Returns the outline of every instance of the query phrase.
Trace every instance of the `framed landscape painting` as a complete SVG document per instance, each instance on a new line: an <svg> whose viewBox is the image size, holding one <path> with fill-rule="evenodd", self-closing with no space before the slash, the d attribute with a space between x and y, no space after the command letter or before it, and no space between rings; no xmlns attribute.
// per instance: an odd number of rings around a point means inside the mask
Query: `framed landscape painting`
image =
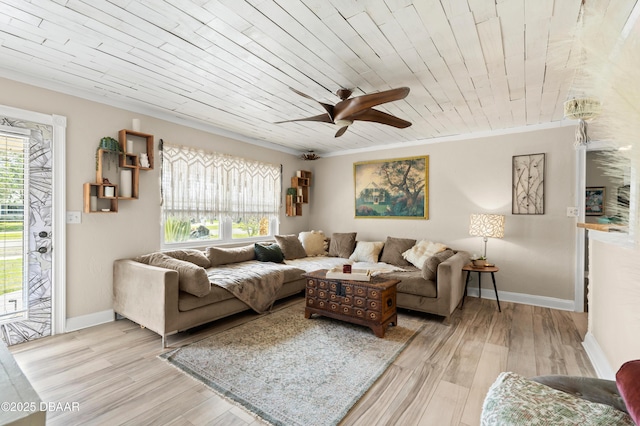
<svg viewBox="0 0 640 426"><path fill-rule="evenodd" d="M408 219L428 219L428 181L429 157L425 156L354 163L355 211L355 218L385 218Z"/></svg>

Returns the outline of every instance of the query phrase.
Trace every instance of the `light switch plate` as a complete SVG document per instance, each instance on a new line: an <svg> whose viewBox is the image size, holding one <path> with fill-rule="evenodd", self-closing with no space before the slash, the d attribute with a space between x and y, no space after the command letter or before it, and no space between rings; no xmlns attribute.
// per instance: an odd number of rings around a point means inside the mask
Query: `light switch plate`
<svg viewBox="0 0 640 426"><path fill-rule="evenodd" d="M79 211L67 211L66 214L66 223L69 224L80 224L81 222L81 212Z"/></svg>

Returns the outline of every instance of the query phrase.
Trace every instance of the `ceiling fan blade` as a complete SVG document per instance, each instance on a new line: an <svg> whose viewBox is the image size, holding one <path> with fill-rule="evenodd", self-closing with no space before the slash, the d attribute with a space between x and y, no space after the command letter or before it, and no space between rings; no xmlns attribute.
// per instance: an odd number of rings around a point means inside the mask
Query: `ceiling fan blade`
<svg viewBox="0 0 640 426"><path fill-rule="evenodd" d="M341 136L345 133L349 126L343 126L336 132L335 136L336 138Z"/></svg>
<svg viewBox="0 0 640 426"><path fill-rule="evenodd" d="M342 119L347 119L351 116L359 113L369 108L385 103L403 99L409 94L410 89L407 87L402 87L381 92L364 95L344 100L340 102L333 107L333 117L334 121Z"/></svg>
<svg viewBox="0 0 640 426"><path fill-rule="evenodd" d="M305 121L313 121L330 123L332 124L333 122L327 114L320 114L320 115L309 117L297 119L276 122L273 124L278 124L290 122Z"/></svg>
<svg viewBox="0 0 640 426"><path fill-rule="evenodd" d="M391 126L398 128L404 128L408 127L412 125L412 123L387 113L373 109L369 109L349 117L352 120L375 122Z"/></svg>
<svg viewBox="0 0 640 426"><path fill-rule="evenodd" d="M299 95L306 98L318 103L326 110L328 115L331 120L333 120L334 109L333 105L328 104L318 101L312 97L291 87L289 87L290 90Z"/></svg>

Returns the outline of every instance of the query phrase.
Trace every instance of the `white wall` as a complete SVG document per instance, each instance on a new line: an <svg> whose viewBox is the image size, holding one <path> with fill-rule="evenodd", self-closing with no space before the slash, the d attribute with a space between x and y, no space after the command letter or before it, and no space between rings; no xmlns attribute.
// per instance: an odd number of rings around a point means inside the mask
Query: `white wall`
<svg viewBox="0 0 640 426"><path fill-rule="evenodd" d="M358 231L358 240L384 240L387 236L406 237L444 242L454 248L482 253L482 239L468 235L469 217L471 213L488 212L506 215L505 239L490 239L487 252L489 261L497 264L501 270L496 276L500 291L539 296L538 303L565 301L572 304L574 297L575 242L576 220L566 216L566 207L575 205L575 152L573 148L574 127L563 127L517 134L441 143L397 149L326 158L310 163L314 174L314 186L311 197L311 225L327 233ZM429 155L429 220L374 219L354 218L353 162ZM546 153L545 215L511 215L512 155Z"/></svg>
<svg viewBox="0 0 640 426"><path fill-rule="evenodd" d="M614 374L624 362L635 359L640 359L640 311L638 307L640 303L640 285L638 285L640 249L621 246L600 241L592 234L599 231L589 231L591 236L590 240L589 313L589 331L603 352L609 365L602 369L606 371L608 366Z"/></svg>
<svg viewBox="0 0 640 426"><path fill-rule="evenodd" d="M95 182L95 152L101 137L108 136L116 138L120 129L131 128L132 118L141 118L141 131L155 135L155 170L140 173L139 200L119 202L119 214L82 214L82 223L78 225L67 225L67 261L66 304L67 318L80 317L109 311L112 307L112 266L115 259L140 255L160 249L160 189L159 185L160 167L157 142L162 139L166 142L182 144L274 163L283 164L283 187L288 187L290 178L304 163L295 156L215 135L124 110L0 78L0 104L41 113L67 116L67 135L66 176L67 210L83 211L83 182ZM308 228L308 216L290 218L284 217L284 208L280 228L280 233L293 233Z"/></svg>

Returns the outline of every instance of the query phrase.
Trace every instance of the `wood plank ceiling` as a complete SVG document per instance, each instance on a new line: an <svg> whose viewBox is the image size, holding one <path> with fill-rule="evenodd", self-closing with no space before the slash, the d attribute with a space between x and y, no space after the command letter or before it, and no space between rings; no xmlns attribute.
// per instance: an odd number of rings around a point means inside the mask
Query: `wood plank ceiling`
<svg viewBox="0 0 640 426"><path fill-rule="evenodd" d="M570 95L576 54L571 42L579 21L581 0L103 0L0 0L0 75L113 104L130 106L135 111L221 129L292 153L312 149L321 154L423 140L445 136L542 124L563 119L562 104ZM336 125L316 122L273 124L273 122L321 114L321 106L288 90L293 87L324 103L337 103L336 89L351 88L355 96L408 85L411 91L406 99L384 105L378 109L412 122L413 126L403 129L357 121L341 138L334 138ZM621 28L636 0L596 0L597 7Z"/></svg>

